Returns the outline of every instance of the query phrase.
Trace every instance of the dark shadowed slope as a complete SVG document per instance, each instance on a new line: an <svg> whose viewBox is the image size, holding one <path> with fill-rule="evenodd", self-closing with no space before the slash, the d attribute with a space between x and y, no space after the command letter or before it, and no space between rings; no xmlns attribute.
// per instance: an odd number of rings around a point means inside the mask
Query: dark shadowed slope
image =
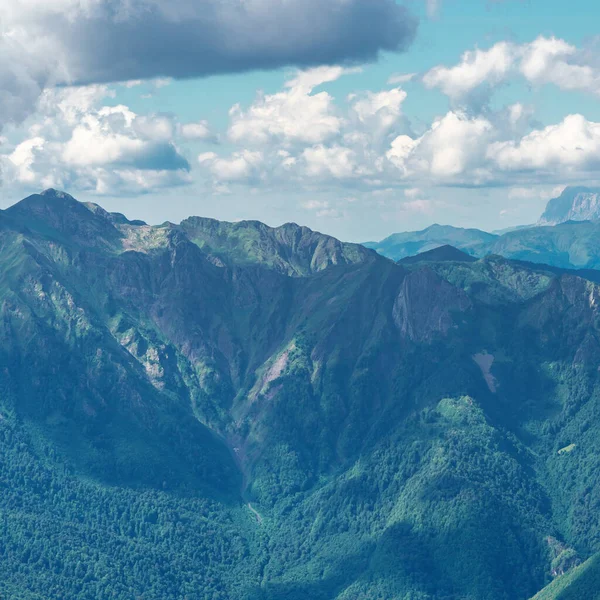
<svg viewBox="0 0 600 600"><path fill-rule="evenodd" d="M469 262L476 262L477 258L466 253L450 245L445 245L434 249L423 252L415 256L408 257L401 259L398 263L406 265L421 262L444 262L448 261Z"/></svg>

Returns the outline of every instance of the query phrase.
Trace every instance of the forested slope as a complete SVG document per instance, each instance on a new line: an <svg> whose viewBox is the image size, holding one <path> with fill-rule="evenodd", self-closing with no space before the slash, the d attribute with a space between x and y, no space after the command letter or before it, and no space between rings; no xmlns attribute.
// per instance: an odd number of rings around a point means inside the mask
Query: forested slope
<svg viewBox="0 0 600 600"><path fill-rule="evenodd" d="M47 191L0 213L0 486L0 557L0 591L11 598L236 599L528 600L553 579L600 551L599 377L600 289L594 282L563 271L491 257L474 261L447 250L401 264L297 226L272 229L257 223L236 226L201 220L152 227L78 202L66 194Z"/></svg>

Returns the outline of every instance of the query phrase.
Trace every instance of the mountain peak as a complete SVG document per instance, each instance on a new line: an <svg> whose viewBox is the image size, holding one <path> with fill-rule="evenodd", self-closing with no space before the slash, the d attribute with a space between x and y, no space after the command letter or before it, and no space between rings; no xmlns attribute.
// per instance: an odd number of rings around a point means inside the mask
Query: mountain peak
<svg viewBox="0 0 600 600"><path fill-rule="evenodd" d="M433 249L428 250L414 256L404 258L397 262L401 264L411 264L421 262L476 262L478 259L449 244L446 244Z"/></svg>
<svg viewBox="0 0 600 600"><path fill-rule="evenodd" d="M120 232L115 228L108 215L104 209L94 210L65 192L50 188L38 194L34 194L6 209L5 213L30 230L35 230L46 235L54 235L69 236L82 245L89 246L103 245L121 236Z"/></svg>
<svg viewBox="0 0 600 600"><path fill-rule="evenodd" d="M49 188L42 191L39 195L50 198L62 199L75 200L72 196L65 192L54 188Z"/></svg>
<svg viewBox="0 0 600 600"><path fill-rule="evenodd" d="M544 212L538 221L538 225L555 225L571 221L578 221L595 220L600 219L600 188L589 188L581 186L567 186L559 196L549 201Z"/></svg>

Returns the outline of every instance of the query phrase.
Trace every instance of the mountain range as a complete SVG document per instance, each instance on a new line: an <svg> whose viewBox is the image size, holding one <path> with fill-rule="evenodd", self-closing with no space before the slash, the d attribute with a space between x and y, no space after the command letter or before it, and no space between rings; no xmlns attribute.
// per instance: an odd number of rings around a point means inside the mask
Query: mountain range
<svg viewBox="0 0 600 600"><path fill-rule="evenodd" d="M371 242L364 245L395 261L444 245L451 245L472 255L478 257L495 254L514 259L548 264L556 267L574 269L598 269L600 265L600 190L567 187L558 198L550 200L537 225L520 227L503 233L489 233L476 229L466 229L449 226L433 225L421 231L394 234L379 242Z"/></svg>
<svg viewBox="0 0 600 600"><path fill-rule="evenodd" d="M444 244L422 231L410 252L431 251L398 263L360 245L345 243L291 223L274 229L258 222L225 223L193 216L179 224L148 225L49 189L0 212L0 521L0 595L21 600L131 600L506 600L599 598L600 504L600 292L591 250L585 262L573 249L578 238L591 248L595 223L569 223L526 230L515 260L480 248L516 248L512 237L443 227ZM542 235L546 250L536 253Z"/></svg>

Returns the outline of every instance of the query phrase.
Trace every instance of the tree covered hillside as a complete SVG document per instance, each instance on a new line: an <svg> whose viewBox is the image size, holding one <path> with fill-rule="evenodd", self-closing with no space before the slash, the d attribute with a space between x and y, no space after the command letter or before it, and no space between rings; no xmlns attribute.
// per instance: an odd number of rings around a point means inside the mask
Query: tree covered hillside
<svg viewBox="0 0 600 600"><path fill-rule="evenodd" d="M296 600L526 600L600 551L600 463L596 450L600 435L600 288L588 278L492 256L477 261L448 250L399 264L364 249L293 225L272 229L258 223L227 224L200 219L151 227L51 190L0 213L0 463L0 593L17 599Z"/></svg>

